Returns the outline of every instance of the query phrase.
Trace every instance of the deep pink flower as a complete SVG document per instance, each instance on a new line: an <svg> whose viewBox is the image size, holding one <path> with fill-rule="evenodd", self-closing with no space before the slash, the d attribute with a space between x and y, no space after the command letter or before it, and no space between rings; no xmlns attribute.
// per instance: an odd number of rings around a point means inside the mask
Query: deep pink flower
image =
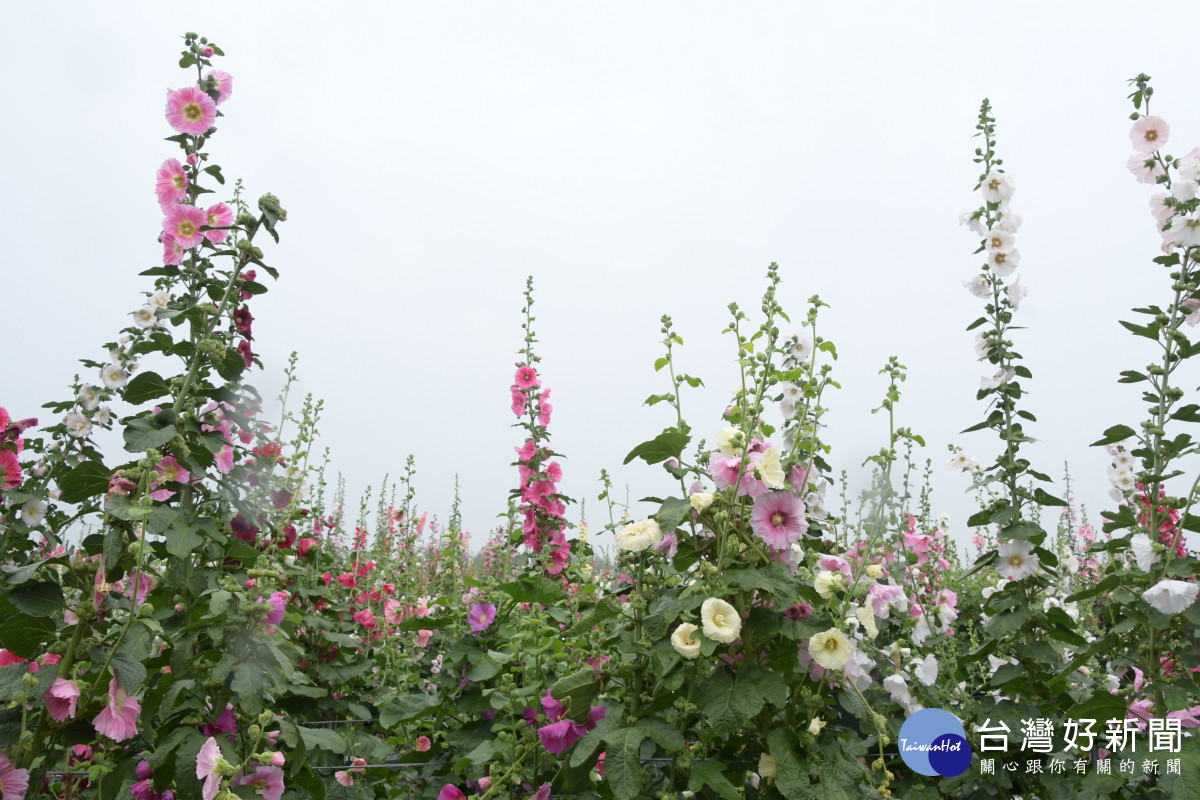
<svg viewBox="0 0 1200 800"><path fill-rule="evenodd" d="M479 634L488 628L495 619L496 609L494 605L484 602L478 602L472 608L468 615L468 623L473 634Z"/></svg>
<svg viewBox="0 0 1200 800"><path fill-rule="evenodd" d="M237 346L236 350L243 358L245 366L248 368L252 365L252 360L253 354L250 342L246 340L241 340Z"/></svg>
<svg viewBox="0 0 1200 800"><path fill-rule="evenodd" d="M127 740L137 734L137 718L140 712L140 703L136 698L128 696L121 687L115 674L110 683L108 704L92 722L98 733L119 742Z"/></svg>
<svg viewBox="0 0 1200 800"><path fill-rule="evenodd" d="M550 690L548 688L545 694L540 700L542 706L547 717L553 722L559 721L566 713L566 708L564 704L553 697Z"/></svg>
<svg viewBox="0 0 1200 800"><path fill-rule="evenodd" d="M234 781L234 785L250 786L266 800L279 800L284 790L283 771L279 767L271 766L258 766L252 774L240 777Z"/></svg>
<svg viewBox="0 0 1200 800"><path fill-rule="evenodd" d="M0 752L0 799L5 800L24 800L25 795L28 788L28 770L15 768L4 754Z"/></svg>
<svg viewBox="0 0 1200 800"><path fill-rule="evenodd" d="M551 792L552 785L550 782L546 782L532 795L530 800L553 800L553 796Z"/></svg>
<svg viewBox="0 0 1200 800"><path fill-rule="evenodd" d="M417 637L415 641L416 646L423 648L427 646L433 632L432 630L424 629L419 629Z"/></svg>
<svg viewBox="0 0 1200 800"><path fill-rule="evenodd" d="M369 631L375 630L377 626L377 622L373 612L369 609L362 609L353 615L354 620L363 626Z"/></svg>
<svg viewBox="0 0 1200 800"><path fill-rule="evenodd" d="M80 693L79 687L75 682L61 678L56 678L50 689L43 696L49 714L56 722L62 722L69 718L73 718L76 713L76 706Z"/></svg>
<svg viewBox="0 0 1200 800"><path fill-rule="evenodd" d="M233 317L235 328L238 332L249 338L252 334L252 328L253 316L247 307L243 306L235 311Z"/></svg>
<svg viewBox="0 0 1200 800"><path fill-rule="evenodd" d="M518 448L514 448L517 453L519 461L528 462L532 460L536 454L536 442L531 439L526 441L522 447Z"/></svg>
<svg viewBox="0 0 1200 800"><path fill-rule="evenodd" d="M465 800L465 794L453 784L446 784L440 791L436 800Z"/></svg>
<svg viewBox="0 0 1200 800"><path fill-rule="evenodd" d="M308 554L314 546L318 544L317 539L310 537L305 537L298 540L296 547L298 555L302 557Z"/></svg>
<svg viewBox="0 0 1200 800"><path fill-rule="evenodd" d="M212 723L205 723L202 727L201 731L202 735L209 737L224 733L236 733L237 727L237 723L232 704L228 702L226 708Z"/></svg>
<svg viewBox="0 0 1200 800"><path fill-rule="evenodd" d="M542 427L546 427L550 424L553 407L549 402L551 389L545 389L539 398L538 403L538 417L539 423Z"/></svg>
<svg viewBox="0 0 1200 800"><path fill-rule="evenodd" d="M205 212L201 209L191 205L183 204L177 204L167 208L163 221L163 231L173 239L179 247L186 250L195 247L203 240L204 236L200 229L208 221Z"/></svg>
<svg viewBox="0 0 1200 800"><path fill-rule="evenodd" d="M268 625L275 626L281 624L285 615L287 601L289 596L288 593L281 591L275 591L267 601L272 605L272 609L264 620Z"/></svg>
<svg viewBox="0 0 1200 800"><path fill-rule="evenodd" d="M802 619L810 616L813 612L813 608L810 603L802 602L804 603L795 604L786 609L785 615L793 619Z"/></svg>
<svg viewBox="0 0 1200 800"><path fill-rule="evenodd" d="M587 733L586 726L566 719L538 728L538 735L545 749L552 754L562 754Z"/></svg>
<svg viewBox="0 0 1200 800"><path fill-rule="evenodd" d="M522 365L518 367L514 380L515 384L518 388L523 390L540 386L536 370L532 366Z"/></svg>
<svg viewBox="0 0 1200 800"><path fill-rule="evenodd" d="M428 752L431 748L431 740L426 736L419 736L415 743L415 750L419 752Z"/></svg>
<svg viewBox="0 0 1200 800"><path fill-rule="evenodd" d="M510 387L511 395L511 409L514 414L519 417L523 412L525 408L526 398L524 394L516 385Z"/></svg>
<svg viewBox="0 0 1200 800"><path fill-rule="evenodd" d="M232 76L225 72L220 70L213 69L207 73L206 78L210 77L216 79L218 96L216 102L218 105L222 103L230 97L232 93Z"/></svg>
<svg viewBox="0 0 1200 800"><path fill-rule="evenodd" d="M343 573L337 577L338 582L345 588L355 588L357 585L357 579L352 573Z"/></svg>
<svg viewBox="0 0 1200 800"><path fill-rule="evenodd" d="M185 198L188 182L186 174L179 160L171 158L165 161L158 171L156 178L156 192L160 206L166 207L180 202Z"/></svg>
<svg viewBox="0 0 1200 800"><path fill-rule="evenodd" d="M234 219L234 214L231 208L223 202L219 202L206 210L206 225L212 228L227 228L233 225ZM229 230L209 230L203 234L209 241L215 244L219 244L225 241L229 234Z"/></svg>
<svg viewBox="0 0 1200 800"><path fill-rule="evenodd" d="M803 502L791 492L773 491L756 498L751 515L751 528L771 549L776 551L789 549L792 544L800 540L808 529L808 524L805 518L805 507Z"/></svg>
<svg viewBox="0 0 1200 800"><path fill-rule="evenodd" d="M16 453L7 449L0 449L0 485L5 490L13 489L21 485L23 480L22 471Z"/></svg>
<svg viewBox="0 0 1200 800"><path fill-rule="evenodd" d="M168 90L166 110L167 121L177 132L193 135L200 135L212 127L216 116L216 105L212 98L195 86L190 86L177 90Z"/></svg>

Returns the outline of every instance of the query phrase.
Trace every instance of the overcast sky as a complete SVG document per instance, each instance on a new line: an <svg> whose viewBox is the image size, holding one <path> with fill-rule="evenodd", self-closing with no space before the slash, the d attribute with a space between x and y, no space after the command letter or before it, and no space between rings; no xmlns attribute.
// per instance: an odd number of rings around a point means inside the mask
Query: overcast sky
<svg viewBox="0 0 1200 800"><path fill-rule="evenodd" d="M163 116L165 92L194 80L176 65L184 31L195 30L222 46L235 87L209 150L228 178L243 177L251 197L274 191L290 213L267 257L282 278L251 304L264 371L252 378L268 398L278 394L289 351L300 351L300 388L326 400L322 437L355 496L415 455L420 506L445 519L457 473L477 548L516 481L509 399L525 275L535 278L543 379L554 390L553 446L566 455L563 492L587 500L593 528L602 522L597 478L606 467L634 499L671 487L657 467L620 466L626 452L674 420L666 406L641 407L647 395L665 390L665 376L654 372L661 313L670 313L686 343L678 364L709 387L684 396L685 415L711 442L736 375L732 339L720 335L732 300L756 317L768 263L781 264L781 301L798 321L814 292L829 303L821 327L840 352L829 420L832 465L860 476L862 459L886 443L886 419L869 414L885 390L878 368L894 353L910 368L897 420L925 436L935 467L934 510L949 512L958 535L970 511L963 477L943 465L951 441L987 461L998 451L990 433L958 434L984 416L974 396L988 365L977 363L966 326L983 308L961 285L982 263L957 216L977 205L973 135L980 99L990 97L998 119L998 150L1018 188L1011 208L1023 216L1020 276L1029 289L1014 336L1034 375L1026 407L1037 415L1033 466L1058 477L1067 459L1094 519L1107 501L1106 455L1088 447L1110 425L1141 420L1138 388L1115 384L1118 371L1145 366L1155 349L1117 326L1130 307L1169 300L1145 187L1129 175L1128 79L1142 70L1155 78L1155 110L1172 124L1168 151L1180 156L1200 141L1191 34L1200 22L1196 3L1157 3L1151 16L1123 3L363 3L225 3L200 4L16 4L6 9L0 209L7 224L4 282L8 368L0 401L16 418L46 414L40 404L64 398L79 358L99 359L152 285L136 274L161 259L154 171L177 151Z"/></svg>

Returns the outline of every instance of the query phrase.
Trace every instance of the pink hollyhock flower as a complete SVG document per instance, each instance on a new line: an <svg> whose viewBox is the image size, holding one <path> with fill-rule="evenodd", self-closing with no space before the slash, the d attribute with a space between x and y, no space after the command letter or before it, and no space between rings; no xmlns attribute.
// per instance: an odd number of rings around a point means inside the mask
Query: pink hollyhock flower
<svg viewBox="0 0 1200 800"><path fill-rule="evenodd" d="M237 353L242 356L246 367L248 368L252 365L253 353L250 342L246 340L242 340L238 344L236 348Z"/></svg>
<svg viewBox="0 0 1200 800"><path fill-rule="evenodd" d="M585 726L566 719L538 728L538 735L544 747L549 753L557 755L563 753L588 732Z"/></svg>
<svg viewBox="0 0 1200 800"><path fill-rule="evenodd" d="M160 205L164 207L180 202L185 198L188 182L186 174L180 162L173 158L165 161L158 171L156 178L156 192Z"/></svg>
<svg viewBox="0 0 1200 800"><path fill-rule="evenodd" d="M446 784L440 791L436 800L465 800L465 794L453 784Z"/></svg>
<svg viewBox="0 0 1200 800"><path fill-rule="evenodd" d="M785 615L793 619L802 619L810 616L813 612L813 607L808 603L803 603L795 604L786 609Z"/></svg>
<svg viewBox="0 0 1200 800"><path fill-rule="evenodd" d="M538 415L539 423L542 427L546 427L550 424L553 407L549 402L551 390L546 388L538 399Z"/></svg>
<svg viewBox="0 0 1200 800"><path fill-rule="evenodd" d="M139 571L138 576L136 596L136 603L139 605L146 602L146 598L155 585L155 579L150 575L144 572ZM123 593L128 597L132 592L132 587Z"/></svg>
<svg viewBox="0 0 1200 800"><path fill-rule="evenodd" d="M1150 155L1142 153L1134 153L1129 159L1126 166L1135 177L1138 182L1155 185L1158 177L1165 174L1162 166Z"/></svg>
<svg viewBox="0 0 1200 800"><path fill-rule="evenodd" d="M888 618L893 607L903 614L908 608L908 599L904 591L903 587L890 584L876 584L870 586L868 594L875 616L884 619Z"/></svg>
<svg viewBox="0 0 1200 800"><path fill-rule="evenodd" d="M178 132L191 135L201 135L214 125L216 114L216 105L212 98L196 86L189 86L178 90L168 90L167 96L166 117L169 124Z"/></svg>
<svg viewBox="0 0 1200 800"><path fill-rule="evenodd" d="M478 602L472 608L468 615L468 623L473 634L477 635L487 629L494 620L496 613L496 609L494 605L486 602Z"/></svg>
<svg viewBox="0 0 1200 800"><path fill-rule="evenodd" d="M431 746L431 740L426 736L419 736L416 741L415 746L416 751L421 752L426 752L430 750Z"/></svg>
<svg viewBox="0 0 1200 800"><path fill-rule="evenodd" d="M227 228L233 225L234 219L234 214L231 208L223 202L219 202L206 210L206 225L212 228ZM209 230L204 233L205 238L216 245L225 241L229 234L229 230Z"/></svg>
<svg viewBox="0 0 1200 800"><path fill-rule="evenodd" d="M297 553L302 557L307 555L318 543L317 539L310 537L305 537L298 540L296 545Z"/></svg>
<svg viewBox="0 0 1200 800"><path fill-rule="evenodd" d="M515 376L514 381L517 388L524 390L541 386L536 370L532 366L526 365L520 365L517 370Z"/></svg>
<svg viewBox="0 0 1200 800"><path fill-rule="evenodd" d="M399 624L403 618L403 604L396 600L386 600L383 606L383 613L386 622L390 624Z"/></svg>
<svg viewBox="0 0 1200 800"><path fill-rule="evenodd" d="M354 777L344 770L339 770L334 773L334 775L336 782L345 787L350 787L354 785Z"/></svg>
<svg viewBox="0 0 1200 800"><path fill-rule="evenodd" d="M369 609L362 609L353 615L354 620L363 626L369 631L375 630L377 626L377 622L373 612Z"/></svg>
<svg viewBox="0 0 1200 800"><path fill-rule="evenodd" d="M272 605L272 609L264 620L268 625L275 626L281 624L285 615L287 602L289 596L287 592L279 591L272 593L268 602Z"/></svg>
<svg viewBox="0 0 1200 800"><path fill-rule="evenodd" d="M57 677L50 688L43 697L49 714L56 722L62 722L69 718L73 718L76 713L76 705L81 692L76 682Z"/></svg>
<svg viewBox="0 0 1200 800"><path fill-rule="evenodd" d="M248 337L252 335L252 328L253 316L247 307L243 306L235 311L233 317L235 328L238 332Z"/></svg>
<svg viewBox="0 0 1200 800"><path fill-rule="evenodd" d="M0 485L5 491L20 486L23 481L22 471L16 453L7 449L0 449Z"/></svg>
<svg viewBox="0 0 1200 800"><path fill-rule="evenodd" d="M427 646L433 631L426 629L419 629L415 642L416 646L423 648Z"/></svg>
<svg viewBox="0 0 1200 800"><path fill-rule="evenodd" d="M125 741L137 734L137 718L140 712L140 703L136 698L128 696L121 687L115 674L110 683L108 704L92 722L98 733L117 742Z"/></svg>
<svg viewBox="0 0 1200 800"><path fill-rule="evenodd" d="M794 494L789 492L775 491L759 496L754 502L750 520L752 529L772 550L785 550L802 538L808 528L804 503Z"/></svg>
<svg viewBox="0 0 1200 800"><path fill-rule="evenodd" d="M672 531L663 536L662 540L653 545L651 549L658 553L666 555L669 558L674 558L678 551L678 536L677 531Z"/></svg>
<svg viewBox="0 0 1200 800"><path fill-rule="evenodd" d="M212 57L215 53L214 48L210 46L206 46L201 48L200 53L205 57Z"/></svg>
<svg viewBox="0 0 1200 800"><path fill-rule="evenodd" d="M28 659L19 656L3 648L0 648L0 666L8 666L21 663L28 663Z"/></svg>
<svg viewBox="0 0 1200 800"><path fill-rule="evenodd" d="M553 800L553 796L551 792L552 784L548 782L540 786L536 792L531 796L531 800Z"/></svg>
<svg viewBox="0 0 1200 800"><path fill-rule="evenodd" d="M214 738L210 736L201 747L196 757L196 778L204 780L202 791L202 800L214 800L220 788L220 777L216 772L218 761L222 758L220 749Z"/></svg>
<svg viewBox="0 0 1200 800"><path fill-rule="evenodd" d="M542 706L547 717L553 722L559 721L566 713L566 706L552 696L551 692L548 688L545 694L540 700Z"/></svg>
<svg viewBox="0 0 1200 800"><path fill-rule="evenodd" d="M24 800L28 787L28 770L15 768L4 754L0 752L0 797L4 800Z"/></svg>
<svg viewBox="0 0 1200 800"><path fill-rule="evenodd" d="M223 733L236 733L237 727L236 717L234 713L232 703L227 703L226 709L217 717L213 723L207 723L203 726L201 731L202 735L209 737Z"/></svg>
<svg viewBox="0 0 1200 800"><path fill-rule="evenodd" d="M232 76L225 72L220 70L213 69L206 74L205 78L212 78L216 80L217 86L218 97L216 101L218 105L222 103L230 97L232 93Z"/></svg>
<svg viewBox="0 0 1200 800"><path fill-rule="evenodd" d="M234 451L232 446L227 444L222 447L220 451L214 454L215 463L220 474L228 474L232 471L234 464Z"/></svg>
<svg viewBox="0 0 1200 800"><path fill-rule="evenodd" d="M186 250L198 246L205 236L200 229L207 222L207 217L202 209L186 204L177 204L167 208L163 221L163 231L173 239L179 247Z"/></svg>
<svg viewBox="0 0 1200 800"><path fill-rule="evenodd" d="M343 573L337 577L338 582L345 588L355 588L357 585L357 579L352 573Z"/></svg>
<svg viewBox="0 0 1200 800"><path fill-rule="evenodd" d="M511 395L511 409L514 414L519 417L523 412L525 408L526 398L524 394L516 385L510 387Z"/></svg>
<svg viewBox="0 0 1200 800"><path fill-rule="evenodd" d="M252 774L240 777L233 782L236 785L253 787L265 800L280 800L284 790L283 772L280 768L272 766L258 766Z"/></svg>
<svg viewBox="0 0 1200 800"><path fill-rule="evenodd" d="M1155 116L1143 116L1135 122L1130 131L1130 136L1134 149L1141 153L1151 154L1166 145L1169 137L1170 127L1162 118Z"/></svg>
<svg viewBox="0 0 1200 800"><path fill-rule="evenodd" d="M531 439L526 441L522 447L518 448L514 448L518 455L518 460L524 462L528 462L532 460L536 453L536 442Z"/></svg>

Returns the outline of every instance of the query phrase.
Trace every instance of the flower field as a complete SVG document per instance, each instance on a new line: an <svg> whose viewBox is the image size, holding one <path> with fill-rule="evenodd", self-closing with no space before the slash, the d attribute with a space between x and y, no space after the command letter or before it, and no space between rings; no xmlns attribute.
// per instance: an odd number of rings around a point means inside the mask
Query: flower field
<svg viewBox="0 0 1200 800"><path fill-rule="evenodd" d="M632 504L604 471L590 531L577 500L561 492L568 457L553 446L555 364L539 357L534 279L515 287L512 383L475 398L512 411L511 492L484 546L472 549L457 495L450 509L424 508L414 489L412 456L375 497L347 498L317 446L323 402L292 397L297 364L264 364L256 351L257 297L289 288L273 264L288 261L286 198L252 194L222 172L208 146L238 98L218 44L189 32L161 122L167 143L145 170L162 210L161 261L148 268L128 326L84 356L76 383L41 409L0 409L0 798L261 798L591 799L678 798L1200 798L1200 609L1197 570L1200 392L1185 375L1200 350L1200 149L1176 148L1148 75L1131 79L1130 174L1146 188L1162 250L1145 254L1150 277L1131 288L1128 330L1142 361L1111 366L1121 391L1141 392L1142 414L1096 431L1094 445L1108 454L1108 505L1092 520L1028 453L1039 427L1026 399L1038 382L1021 355L1020 208L988 100L980 105L974 163L963 163L963 262L974 270L962 295L982 371L968 441L1000 442L997 459L984 464L956 446L948 464L970 480L974 508L961 541L931 506L932 469L915 458L925 439L905 423L905 365L893 356L879 369L879 450L861 464L838 462L827 440L838 349L822 332L830 308L815 294L801 310L782 307L780 267L767 266L757 309L730 304L721 325L740 380L720 418L688 419L688 399L703 383L683 366L720 356L685 352L683 335L665 314L649 404L672 419L662 432L630 433L625 459L662 469L670 489ZM263 369L287 374L280 417L270 419L250 378ZM646 431L637 409L619 409L632 432ZM848 499L850 473L869 490Z"/></svg>

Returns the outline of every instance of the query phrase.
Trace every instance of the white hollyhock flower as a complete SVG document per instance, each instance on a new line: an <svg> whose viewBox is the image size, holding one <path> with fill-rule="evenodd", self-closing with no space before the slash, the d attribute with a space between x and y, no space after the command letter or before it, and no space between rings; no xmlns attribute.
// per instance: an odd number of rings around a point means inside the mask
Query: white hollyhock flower
<svg viewBox="0 0 1200 800"><path fill-rule="evenodd" d="M931 686L936 682L938 677L939 667L937 660L933 654L929 654L923 660L919 660L913 663L912 670L915 677L925 686Z"/></svg>
<svg viewBox="0 0 1200 800"><path fill-rule="evenodd" d="M835 627L809 638L809 653L815 663L828 670L842 669L854 654L855 649L847 637Z"/></svg>
<svg viewBox="0 0 1200 800"><path fill-rule="evenodd" d="M821 570L814 580L814 588L822 598L827 599L832 598L835 592L841 588L843 576L841 573L834 573L828 570Z"/></svg>
<svg viewBox="0 0 1200 800"><path fill-rule="evenodd" d="M741 624L740 616L735 608L726 601L716 598L709 598L702 603L701 612L702 626L705 636L722 643L730 643L736 640L740 634Z"/></svg>
<svg viewBox="0 0 1200 800"><path fill-rule="evenodd" d="M991 296L992 292L991 286L986 275L982 274L978 274L967 280L962 282L962 285L978 298L985 299Z"/></svg>
<svg viewBox="0 0 1200 800"><path fill-rule="evenodd" d="M808 361L813 352L814 342L811 332L804 330L799 330L792 333L789 338L790 342L791 355L799 362L804 362Z"/></svg>
<svg viewBox="0 0 1200 800"><path fill-rule="evenodd" d="M983 180L980 187L986 201L990 203L1004 203L1010 199L1015 189L1013 182L1007 174L1002 172L990 172Z"/></svg>
<svg viewBox="0 0 1200 800"><path fill-rule="evenodd" d="M701 651L701 640L693 636L698 629L693 623L682 623L676 628L671 637L672 646L684 658L693 659L699 656Z"/></svg>
<svg viewBox="0 0 1200 800"><path fill-rule="evenodd" d="M1134 149L1141 153L1151 154L1165 145L1169 137L1170 128L1167 122L1158 116L1141 116L1130 129L1130 136Z"/></svg>
<svg viewBox="0 0 1200 800"><path fill-rule="evenodd" d="M39 500L30 500L22 506L20 516L27 526L34 528L40 526L45 518L47 505Z"/></svg>
<svg viewBox="0 0 1200 800"><path fill-rule="evenodd" d="M989 252L994 252L1007 253L1012 251L1015 246L1015 237L1010 232L1000 228L994 228L987 233L984 242L986 247Z"/></svg>
<svg viewBox="0 0 1200 800"><path fill-rule="evenodd" d="M645 550L661 541L663 537L661 529L657 522L652 519L646 519L627 525L615 533L614 538L616 545L619 549L634 552Z"/></svg>
<svg viewBox="0 0 1200 800"><path fill-rule="evenodd" d="M786 477L781 465L780 451L776 447L772 446L767 448L754 468L758 476L767 487L774 489L783 488Z"/></svg>
<svg viewBox="0 0 1200 800"><path fill-rule="evenodd" d="M1040 562L1038 556L1032 552L1032 546L1029 542L1020 540L1011 540L1002 543L999 547L999 560L997 564L997 571L1003 577L1016 581L1033 575L1037 572Z"/></svg>
<svg viewBox="0 0 1200 800"><path fill-rule="evenodd" d="M1142 593L1142 598L1157 610L1164 614L1171 615L1180 613L1194 603L1200 590L1200 584L1171 579L1165 579Z"/></svg>
<svg viewBox="0 0 1200 800"><path fill-rule="evenodd" d="M137 326L145 329L155 327L158 323L154 306L147 304L133 312L134 321Z"/></svg>
<svg viewBox="0 0 1200 800"><path fill-rule="evenodd" d="M84 385L78 392L77 399L83 409L89 411L94 410L97 406L99 402L99 390L95 387L88 385Z"/></svg>
<svg viewBox="0 0 1200 800"><path fill-rule="evenodd" d="M1013 250L1009 252L990 252L987 263L994 273L1000 277L1006 277L1012 274L1019 264L1020 260L1019 250Z"/></svg>
<svg viewBox="0 0 1200 800"><path fill-rule="evenodd" d="M170 300L170 294L165 290L161 290L153 293L149 296L147 305L155 309L163 308L167 308Z"/></svg>
<svg viewBox="0 0 1200 800"><path fill-rule="evenodd" d="M1196 197L1200 188L1200 184L1193 180L1177 180L1172 184L1170 192L1171 196L1180 201L1185 202Z"/></svg>
<svg viewBox="0 0 1200 800"><path fill-rule="evenodd" d="M1007 210L1002 213L1001 218L996 224L994 229L997 228L1014 235L1019 229L1023 222L1023 218L1019 215L1013 212Z"/></svg>
<svg viewBox="0 0 1200 800"><path fill-rule="evenodd" d="M1110 481L1117 490L1123 493L1127 493L1133 491L1136 487L1136 479L1133 473L1130 469L1110 470L1109 477Z"/></svg>
<svg viewBox="0 0 1200 800"><path fill-rule="evenodd" d="M884 679L882 683L894 702L901 705L906 705L912 701L910 691L904 677L899 674L894 674Z"/></svg>
<svg viewBox="0 0 1200 800"><path fill-rule="evenodd" d="M777 777L777 761L775 757L769 754L765 753L760 756L760 760L758 766L758 772L761 778L766 778L768 779Z"/></svg>
<svg viewBox="0 0 1200 800"><path fill-rule="evenodd" d="M1185 247L1200 245L1200 213L1195 211L1185 216L1178 216L1172 219L1169 234L1174 241Z"/></svg>
<svg viewBox="0 0 1200 800"><path fill-rule="evenodd" d="M864 607L859 607L855 612L855 617L862 625L867 635L870 639L875 639L879 633L878 629L873 611L868 605Z"/></svg>
<svg viewBox="0 0 1200 800"><path fill-rule="evenodd" d="M107 388L111 390L115 390L124 386L128 379L128 373L117 364L109 364L102 368L100 373L102 381Z"/></svg>
<svg viewBox="0 0 1200 800"><path fill-rule="evenodd" d="M689 501L693 509L699 513L711 506L714 500L714 493L694 493L690 495Z"/></svg>
<svg viewBox="0 0 1200 800"><path fill-rule="evenodd" d="M1130 549L1140 570L1144 572L1149 572L1158 559L1154 544L1146 534L1138 533L1130 538Z"/></svg>
<svg viewBox="0 0 1200 800"><path fill-rule="evenodd" d="M744 440L744 436L739 429L731 426L726 426L719 431L716 438L717 445L722 455L726 458L733 458L741 455L743 451Z"/></svg>
<svg viewBox="0 0 1200 800"><path fill-rule="evenodd" d="M82 438L88 436L91 432L92 428L92 424L84 415L77 412L69 412L64 418L64 422L66 426L68 434L77 438Z"/></svg>
<svg viewBox="0 0 1200 800"><path fill-rule="evenodd" d="M99 408L95 415L95 423L103 427L107 427L110 423L112 419L112 412L110 408L106 406Z"/></svg>
<svg viewBox="0 0 1200 800"><path fill-rule="evenodd" d="M924 614L922 614L916 618L916 622L913 629L912 638L914 645L923 646L925 639L933 632Z"/></svg>
<svg viewBox="0 0 1200 800"><path fill-rule="evenodd" d="M1007 286L1005 291L1014 310L1018 310L1020 306L1021 301L1027 296L1028 288L1020 283L1020 277Z"/></svg>
<svg viewBox="0 0 1200 800"><path fill-rule="evenodd" d="M984 377L980 379L980 389L986 389L997 388L1013 379L1016 374L1014 369L1005 370L1001 368L990 378Z"/></svg>
<svg viewBox="0 0 1200 800"><path fill-rule="evenodd" d="M966 227L973 233L981 237L985 236L987 232L981 217L981 210L975 210L961 213L959 219L959 224Z"/></svg>

